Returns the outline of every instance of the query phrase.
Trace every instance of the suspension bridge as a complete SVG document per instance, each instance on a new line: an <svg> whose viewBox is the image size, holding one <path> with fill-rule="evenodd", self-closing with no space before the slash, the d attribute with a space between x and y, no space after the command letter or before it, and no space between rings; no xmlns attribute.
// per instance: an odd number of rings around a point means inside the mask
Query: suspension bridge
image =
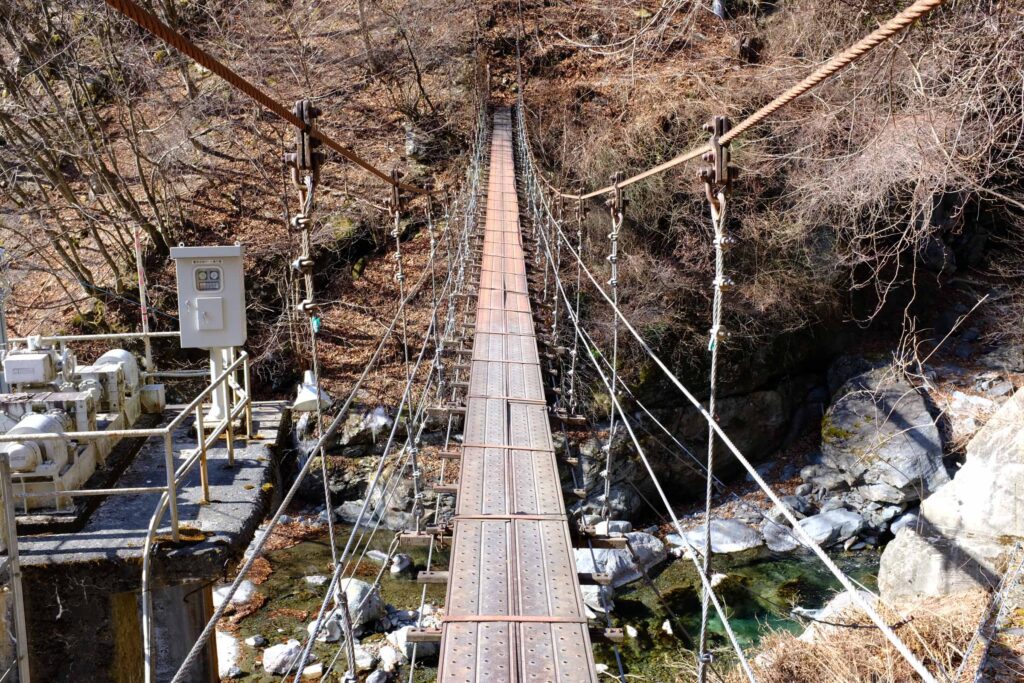
<svg viewBox="0 0 1024 683"><path fill-rule="evenodd" d="M588 630L550 432L542 375L530 304L515 177L511 113L503 108L494 117L472 356L450 570L441 646L439 681L474 683L480 681L596 681Z"/></svg>
<svg viewBox="0 0 1024 683"><path fill-rule="evenodd" d="M299 309L308 316L313 375L319 391L316 335L320 324L312 275L310 239L322 158L314 149L317 141L388 184L400 296L396 310L365 369L333 416L317 410L316 440L296 477L188 654L182 657L172 681L190 681L191 667L209 650L216 626L312 467L321 466L327 495L326 449L388 345L398 341L404 350L405 384L395 420L377 462L358 519L342 546L331 529L332 573L311 631L291 663L288 675L302 681L317 636L333 618L342 624L343 638L318 675L357 681L352 614L363 606L351 603L345 586L381 528L381 518L403 481L412 481L415 527L395 538L390 556L405 542L429 547L421 582L448 584L440 629L419 625L413 632L409 682L415 677L420 644L439 643L438 680L448 682L597 681L591 633L615 642L614 628L592 628L582 596L581 581L604 583L604 572L578 573L573 546L629 548L626 542L569 518L550 427L577 419L579 378L583 375L606 389L611 403L608 441L624 432L651 479L658 502L685 543L687 536L631 422L633 407L647 411L617 374L620 336L641 348L673 387L704 416L708 430L708 458L698 464L708 480L707 509L710 515L715 450L723 448L736 458L782 514L799 540L819 558L896 650L926 682L938 680L801 526L714 419L714 373L710 406L699 400L657 355L618 306L617 240L625 208L622 191L632 184L703 156L711 165L703 174L711 213L716 264L715 299L709 348L712 353L727 339L720 324L728 242L725 217L734 175L729 164L728 143L785 105L818 86L941 4L941 0L919 0L734 127L721 118L712 123L710 141L629 178L617 175L608 186L591 191L562 191L545 177L532 155L521 77L515 108L493 107L481 92L467 180L452 198L383 171L333 139L316 124L318 113L307 101L290 110L129 0L105 0L108 5L210 70L299 131L299 144L290 159L301 205L292 223L301 237L296 269L305 292ZM751 682L757 678L730 626L727 613L712 584L710 538L706 532L702 547L686 547L702 586L702 624L696 655L697 678L703 682L716 667L706 630L711 613L717 614L741 674ZM410 211L408 197L421 197L430 244L429 258L417 283L406 289L399 219ZM611 279L599 280L598 266L584 258L581 235L585 201L610 197L608 261ZM437 482L425 481L421 439L431 413L445 415L447 423ZM607 304L614 333L611 349L600 349L581 314L581 292ZM430 324L420 339L410 339L409 307L429 297ZM599 499L607 523L611 448L606 448ZM156 681L147 625L146 681ZM563 205L566 200L578 202L575 235ZM438 547L450 544L450 566L438 566ZM454 514L442 513L439 497L455 495ZM449 462L458 463L458 480L451 480ZM551 325L546 334L538 334L538 319ZM666 437L685 449L670 431L659 424ZM626 679L614 646L619 680Z"/></svg>

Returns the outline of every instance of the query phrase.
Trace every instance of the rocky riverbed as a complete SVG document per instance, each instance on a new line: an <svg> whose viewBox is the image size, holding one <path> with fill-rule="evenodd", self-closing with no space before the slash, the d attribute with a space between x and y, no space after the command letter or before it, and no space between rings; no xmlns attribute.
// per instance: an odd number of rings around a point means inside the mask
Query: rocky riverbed
<svg viewBox="0 0 1024 683"><path fill-rule="evenodd" d="M969 484L983 475L1017 477L1020 425L1024 423L1024 395L1013 395L1022 378L1015 370L940 364L912 382L883 362L846 356L833 363L820 387L809 392L821 411L820 434L795 439L756 468L773 487L800 529L866 588L875 591L882 548L891 561L881 560L884 585L917 594L933 594L946 583L977 585L977 575L938 576L929 584L917 567L928 560L934 526L989 529L999 510L973 500ZM610 504L615 519L605 522L594 514L599 507L602 434L599 428L589 436L561 439L558 447L580 456L576 477L565 476L566 491L578 488L582 473L589 496L571 506L573 518L629 538L632 550L577 550L578 570L611 573L611 588L585 587L584 597L594 623L603 623L609 607L612 624L623 628L628 636L619 649L625 668L639 680L662 681L686 674L687 658L678 656L699 628L700 592L692 554L704 544L702 503L680 501L681 535L663 516L656 525L637 529L623 518L658 520L643 489L630 485L640 466L628 443L617 438L611 446L617 467ZM325 523L329 514L339 521L338 540L343 544L365 496L367 471L382 447L379 435L392 424L386 410L369 409L353 414L333 448L328 488L343 502L329 509L310 503L285 525L285 539L262 560L244 597L222 625L222 674L257 681L276 680L288 664L323 600L330 555ZM728 479L716 490L711 526L714 584L730 615L730 622L745 648L756 644L767 631L803 632L810 618L834 596L839 584L811 553L787 516L747 476ZM360 675L375 683L407 677L411 648L403 635L418 618L436 624L443 609L444 586L428 586L423 611L414 572L425 568L425 552L411 552L382 567L394 534L381 530L367 547L355 573L354 593ZM402 484L386 495L372 495L370 510L383 529L401 529L410 523L412 491ZM339 625L329 620L327 638L316 644L310 677L334 671ZM422 647L413 680L432 681L436 672L436 646ZM711 619L711 641L721 661L731 658L720 620ZM597 645L598 665L614 673L617 661L610 646ZM322 481L313 479L307 500L322 500ZM1019 503L1010 489L988 486L1005 494L999 507ZM670 477L681 475L677 459L659 466ZM424 451L436 450L439 432L427 434ZM985 556L980 566L994 576L997 567ZM993 511L979 518L973 509ZM442 517L451 499L442 499ZM934 503L949 498L950 507Z"/></svg>
<svg viewBox="0 0 1024 683"><path fill-rule="evenodd" d="M222 677L257 682L278 681L297 647L291 641L301 642L323 599L331 555L325 526L319 524L317 512L310 510L289 521L292 538L302 538L294 545L267 552L267 565L258 566L232 614L222 620L218 639ZM699 625L699 584L691 561L681 558L655 536L633 531L632 539L649 550L646 566L649 583L638 572L614 591L612 623L627 630L627 640L620 648L624 664L637 681L666 681L679 672L681 648L687 648ZM745 647L758 643L765 626L797 632L807 623L800 615L823 606L838 586L820 563L802 554L779 556L771 553L747 552L719 559L715 570L723 576L716 587L730 611L730 623ZM425 552L410 552L411 565L397 572L383 571L378 599L369 600L357 616L360 634L357 656L362 681L408 680L410 647L402 637L420 607L421 586L415 582L415 572L425 568ZM847 572L871 588L878 559L877 552L839 553L834 557ZM383 534L372 541L355 575L370 585L381 568L379 557L388 551L392 534ZM311 673L327 671L338 653L337 628L327 628L327 640L315 644ZM414 681L432 681L436 675L436 648L420 648ZM444 586L428 586L424 616L428 624L439 615L444 597ZM711 621L711 641L724 663L731 656L718 618ZM616 659L610 646L597 646L598 664L614 672ZM335 529L340 542L346 539L351 527L341 524ZM336 666L344 668L345 656L342 652ZM604 619L599 610L591 610L595 618ZM588 604L599 605L592 595ZM436 560L446 563L443 553Z"/></svg>

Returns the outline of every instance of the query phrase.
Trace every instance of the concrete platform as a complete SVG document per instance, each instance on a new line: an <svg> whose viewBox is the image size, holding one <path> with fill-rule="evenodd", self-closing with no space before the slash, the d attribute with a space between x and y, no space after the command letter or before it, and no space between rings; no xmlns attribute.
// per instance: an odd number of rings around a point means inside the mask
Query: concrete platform
<svg viewBox="0 0 1024 683"><path fill-rule="evenodd" d="M141 671L141 631L138 606L143 550L148 526L161 494L108 496L99 504L80 531L19 537L33 679L49 681L134 681ZM157 632L191 643L191 629L203 623L204 605L211 584L230 570L248 546L277 492L277 459L289 419L284 402L267 402L253 405L254 440L236 439L234 467L227 467L227 450L223 441L208 452L211 503L201 506L200 472L197 465L177 493L181 525L201 530L206 538L194 543L161 542L157 545L153 564L158 614ZM119 487L158 485L166 481L162 439L153 438L146 442L115 484ZM197 444L191 420L175 433L175 465L180 465ZM165 515L160 536L170 539L169 514ZM190 614L188 629L168 628ZM210 680L207 676L198 674L196 680ZM174 413L168 412L164 424Z"/></svg>

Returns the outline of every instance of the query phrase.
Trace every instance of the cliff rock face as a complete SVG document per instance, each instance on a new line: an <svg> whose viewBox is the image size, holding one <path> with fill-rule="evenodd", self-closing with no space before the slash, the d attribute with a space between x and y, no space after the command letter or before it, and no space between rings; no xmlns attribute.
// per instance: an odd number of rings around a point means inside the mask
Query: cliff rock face
<svg viewBox="0 0 1024 683"><path fill-rule="evenodd" d="M941 595L980 586L990 588L997 582L1008 552L1016 540L1024 537L1024 391L1018 391L999 410L968 444L965 463L952 480L922 502L919 524L901 528L883 553L879 574L879 587L886 600L925 595Z"/></svg>

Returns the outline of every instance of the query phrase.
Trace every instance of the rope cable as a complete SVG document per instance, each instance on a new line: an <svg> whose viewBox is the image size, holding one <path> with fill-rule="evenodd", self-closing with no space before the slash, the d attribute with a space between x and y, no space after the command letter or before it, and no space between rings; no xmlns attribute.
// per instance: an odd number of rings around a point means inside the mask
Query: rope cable
<svg viewBox="0 0 1024 683"><path fill-rule="evenodd" d="M746 118L721 137L722 145L729 142L803 95L813 90L841 71L858 61L888 39L912 25L919 19L944 4L945 0L917 0L860 40L831 58L817 68L809 75ZM712 148L705 144L623 180L618 186L625 187L700 157ZM587 193L577 194L562 191L550 184L542 175L538 174L556 194L569 199L584 200L615 192L614 184Z"/></svg>

